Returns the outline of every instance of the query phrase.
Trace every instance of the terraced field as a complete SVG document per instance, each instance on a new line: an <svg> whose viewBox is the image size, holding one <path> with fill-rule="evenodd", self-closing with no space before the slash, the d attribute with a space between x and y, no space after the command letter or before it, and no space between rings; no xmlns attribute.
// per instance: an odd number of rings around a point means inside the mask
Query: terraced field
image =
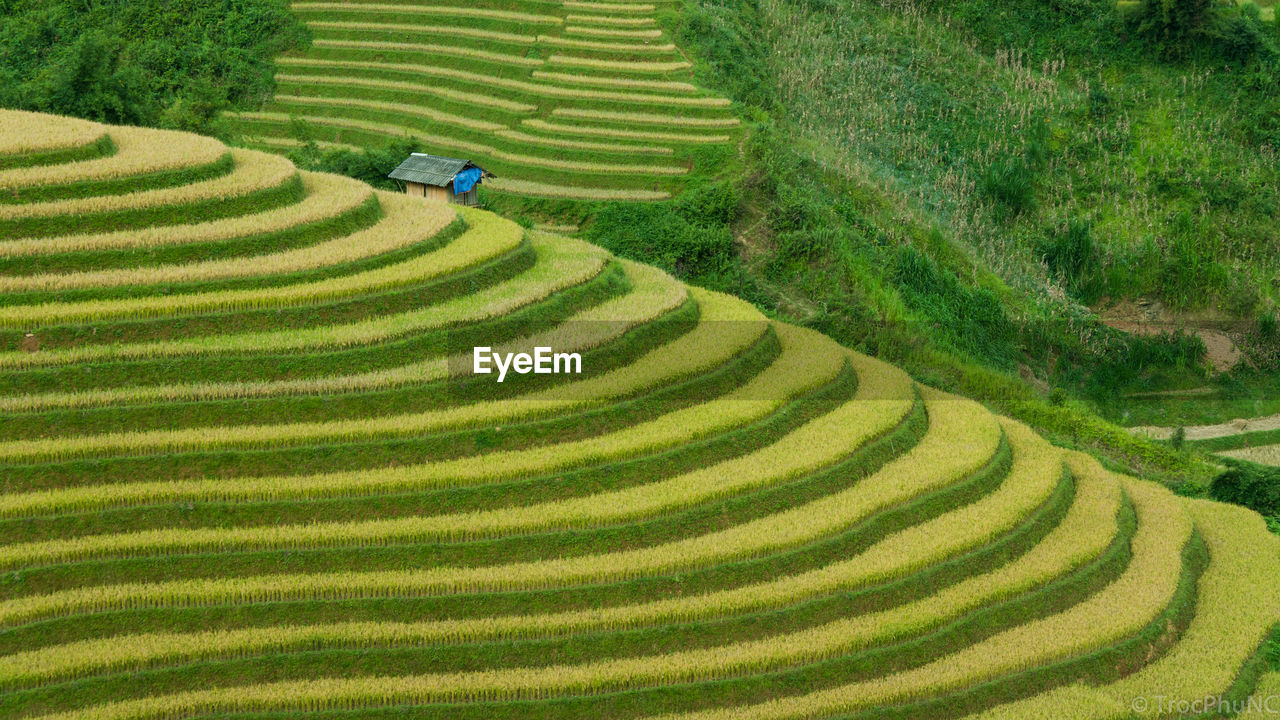
<svg viewBox="0 0 1280 720"><path fill-rule="evenodd" d="M896 368L849 351L814 332L770 321L744 302L689 286L580 242L522 228L491 214L373 191L347 179L296 172L274 155L222 148L204 138L0 112L0 334L0 416L0 715L7 718L644 718L1125 718L1138 698L1248 697L1255 690L1259 649L1280 617L1280 541L1248 510L1176 497L1162 488L1113 473L968 400L916 385ZM582 375L472 375L473 346L581 352Z"/></svg>
<svg viewBox="0 0 1280 720"><path fill-rule="evenodd" d="M1229 422L1196 426L1183 427L1185 441L1188 446L1225 457L1280 467L1280 414L1260 417L1235 419ZM1177 430L1170 427L1143 426L1132 428L1133 434L1157 440L1169 440Z"/></svg>
<svg viewBox="0 0 1280 720"><path fill-rule="evenodd" d="M340 146L375 146L394 136L415 136L429 153L472 159L498 176L485 187L525 195L592 200L646 200L666 198L698 165L714 169L731 155L738 122L727 101L695 86L690 64L658 21L658 14L673 1L494 0L479 3L431 2L420 0L347 0L340 2L294 2L292 8L314 32L314 46L306 53L280 58L277 95L262 111L233 115L234 126L261 147L273 150L297 145L292 123L301 121L317 141Z"/></svg>

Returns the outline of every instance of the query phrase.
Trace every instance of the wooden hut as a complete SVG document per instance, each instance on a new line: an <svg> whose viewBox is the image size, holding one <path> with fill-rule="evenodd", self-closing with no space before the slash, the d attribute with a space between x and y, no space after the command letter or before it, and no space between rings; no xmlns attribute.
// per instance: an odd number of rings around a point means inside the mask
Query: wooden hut
<svg viewBox="0 0 1280 720"><path fill-rule="evenodd" d="M417 197L424 197L467 205L478 205L477 188L483 178L494 177L471 161L419 153L414 153L390 173L388 177L403 182L406 194Z"/></svg>

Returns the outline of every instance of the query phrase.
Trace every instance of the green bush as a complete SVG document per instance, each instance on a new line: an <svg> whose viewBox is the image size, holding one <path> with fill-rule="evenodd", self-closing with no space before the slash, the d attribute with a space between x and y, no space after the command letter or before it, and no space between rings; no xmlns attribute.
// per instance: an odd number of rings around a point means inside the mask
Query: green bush
<svg viewBox="0 0 1280 720"><path fill-rule="evenodd" d="M669 203L615 203L604 206L588 230L586 239L624 257L637 259L654 264L682 278L692 278L721 271L736 259L732 237L727 225L715 222L714 217L721 211L715 208L710 219L697 215L689 205Z"/></svg>
<svg viewBox="0 0 1280 720"><path fill-rule="evenodd" d="M1064 281L1066 286L1087 302L1094 300L1101 289L1099 279L1100 262L1093 238L1092 225L1088 220L1072 219L1063 226L1047 233L1039 248L1039 254L1051 271Z"/></svg>

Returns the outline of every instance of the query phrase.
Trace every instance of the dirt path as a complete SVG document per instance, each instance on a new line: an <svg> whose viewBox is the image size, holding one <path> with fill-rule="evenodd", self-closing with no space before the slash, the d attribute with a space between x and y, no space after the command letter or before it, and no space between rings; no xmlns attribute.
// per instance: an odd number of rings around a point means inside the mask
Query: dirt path
<svg viewBox="0 0 1280 720"><path fill-rule="evenodd" d="M1138 335L1155 335L1167 332L1184 332L1198 335L1206 347L1206 358L1216 372L1227 372L1241 360L1242 354L1229 333L1235 322L1230 319L1205 313L1197 314L1178 314L1167 309L1158 301L1141 299L1137 300L1123 300L1096 311L1103 323L1118 330Z"/></svg>

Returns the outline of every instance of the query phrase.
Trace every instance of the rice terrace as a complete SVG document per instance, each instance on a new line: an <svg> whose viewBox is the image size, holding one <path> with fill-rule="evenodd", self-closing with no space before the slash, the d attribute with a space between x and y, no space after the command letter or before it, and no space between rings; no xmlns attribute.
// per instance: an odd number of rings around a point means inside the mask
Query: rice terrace
<svg viewBox="0 0 1280 720"><path fill-rule="evenodd" d="M0 717L21 720L595 720L1126 720L1280 716L1280 339L1275 288L1280 252L1280 27L1267 5L1198 1L547 0L0 0ZM1229 339L1239 357L1214 366L1194 331L1127 332L1099 318L1115 302L1159 306Z"/></svg>

